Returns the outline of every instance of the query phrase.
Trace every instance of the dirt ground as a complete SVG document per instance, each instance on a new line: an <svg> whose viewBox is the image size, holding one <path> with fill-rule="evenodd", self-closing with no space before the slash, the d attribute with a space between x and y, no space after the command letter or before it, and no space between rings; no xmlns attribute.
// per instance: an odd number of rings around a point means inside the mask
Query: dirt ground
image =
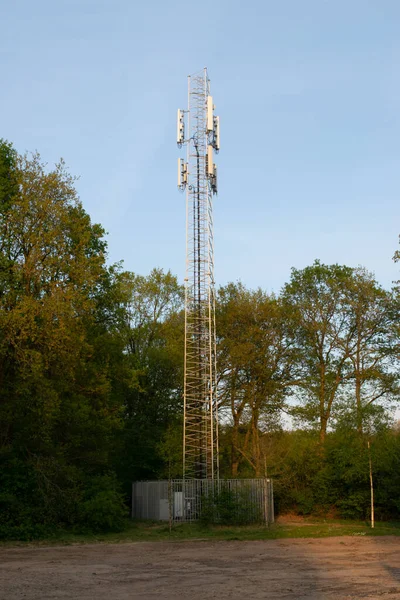
<svg viewBox="0 0 400 600"><path fill-rule="evenodd" d="M140 599L157 600L182 598L190 600L221 599L310 599L315 600L334 599L400 599L400 537L358 537L354 536L318 539L296 539L244 542L171 542L82 545L49 547L0 547L0 600L43 600L47 599L112 600Z"/></svg>

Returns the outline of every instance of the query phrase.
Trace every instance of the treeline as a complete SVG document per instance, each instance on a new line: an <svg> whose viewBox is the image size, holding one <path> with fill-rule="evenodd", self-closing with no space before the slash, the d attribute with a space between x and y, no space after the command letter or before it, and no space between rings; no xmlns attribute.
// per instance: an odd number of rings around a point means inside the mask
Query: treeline
<svg viewBox="0 0 400 600"><path fill-rule="evenodd" d="M0 537L26 539L48 535L57 527L91 531L123 528L132 480L181 475L184 293L175 276L155 268L147 277L124 271L121 264L107 265L107 247L103 227L92 223L75 192L74 181L62 162L49 171L37 154L21 156L5 141L0 142ZM295 270L279 297L231 283L217 291L217 334L221 469L224 476L274 476L278 510L329 511L346 516L368 516L369 457L374 465L378 517L398 517L400 436L392 420L391 408L399 396L399 290L385 291L365 269L315 263L302 271ZM371 456L367 450L367 441L371 441Z"/></svg>
<svg viewBox="0 0 400 600"><path fill-rule="evenodd" d="M38 156L19 156L9 143L0 144L0 537L26 538L47 535L57 526L93 530L123 527L131 480L155 474L162 464L158 449L161 437L181 406L181 392L175 383L180 380L181 361L180 316L181 290L173 276L156 270L148 279L123 271L120 265L107 266L107 248L102 227L92 223L77 197L73 179L67 172L62 162L49 172Z"/></svg>
<svg viewBox="0 0 400 600"><path fill-rule="evenodd" d="M290 421L318 433L319 442L322 449L328 433L343 421L351 423L360 436L372 431L382 406L389 406L399 398L399 301L397 291L386 292L367 270L336 265L326 266L317 261L303 270L292 269L291 280L284 287L279 297L270 296L261 291L249 291L240 284L231 284L219 291L218 312L219 355L221 407L223 413L229 413L232 440L230 460L232 475L236 476L244 464L250 464L256 475L262 475L266 456L262 441L263 435L281 423L282 415L290 416ZM246 431L245 439L239 440L244 424Z"/></svg>

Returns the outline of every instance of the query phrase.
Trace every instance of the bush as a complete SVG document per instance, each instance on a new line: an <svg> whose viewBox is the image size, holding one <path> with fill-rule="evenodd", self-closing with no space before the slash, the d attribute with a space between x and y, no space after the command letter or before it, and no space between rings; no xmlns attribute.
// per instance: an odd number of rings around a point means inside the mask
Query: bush
<svg viewBox="0 0 400 600"><path fill-rule="evenodd" d="M312 490L307 488L297 491L293 492L293 498L296 508L297 514L307 516L305 515L310 515L315 507L315 502Z"/></svg>
<svg viewBox="0 0 400 600"><path fill-rule="evenodd" d="M89 533L122 529L127 511L122 494L120 494L115 475L86 476L77 469L56 461L42 458L34 464L24 462L5 450L0 453L0 539L28 541L52 536L58 531L67 529Z"/></svg>
<svg viewBox="0 0 400 600"><path fill-rule="evenodd" d="M51 529L48 524L41 522L36 522L33 518L32 509L14 495L10 493L0 493L0 539L5 540L19 540L28 541L45 537L51 535Z"/></svg>
<svg viewBox="0 0 400 600"><path fill-rule="evenodd" d="M86 492L84 501L79 505L79 529L92 532L119 531L123 530L125 526L125 520L127 516L127 510L123 496L118 490L118 486L114 477L105 475L93 478Z"/></svg>
<svg viewBox="0 0 400 600"><path fill-rule="evenodd" d="M251 502L250 497L249 490L243 489L238 492L234 492L227 487L222 487L221 491L212 493L202 498L201 505L200 522L204 525L214 524L227 525L247 525L253 523L260 522L264 519L257 504Z"/></svg>
<svg viewBox="0 0 400 600"><path fill-rule="evenodd" d="M365 519L370 509L370 500L368 491L354 491L342 499L337 501L336 505L342 518L351 519Z"/></svg>
<svg viewBox="0 0 400 600"><path fill-rule="evenodd" d="M127 511L124 505L122 496L116 492L108 490L99 493L83 503L80 508L80 522L84 528L93 532L118 531L122 531L125 525L124 522L127 515Z"/></svg>

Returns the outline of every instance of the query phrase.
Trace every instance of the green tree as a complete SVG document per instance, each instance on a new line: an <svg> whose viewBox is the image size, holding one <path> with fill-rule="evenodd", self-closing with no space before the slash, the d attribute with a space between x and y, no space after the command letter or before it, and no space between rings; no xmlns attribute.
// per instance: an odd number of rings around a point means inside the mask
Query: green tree
<svg viewBox="0 0 400 600"><path fill-rule="evenodd" d="M334 405L338 398L338 391L348 373L348 365L355 329L349 326L349 316L345 291L347 282L352 278L353 270L347 266L334 265L328 266L316 261L313 265L302 270L292 269L291 281L283 288L283 301L290 316L298 350L299 364L302 371L296 394L301 403L294 413L309 423L318 425L321 443L324 441Z"/></svg>
<svg viewBox="0 0 400 600"><path fill-rule="evenodd" d="M17 162L18 158L16 152L10 143L0 138L0 204L2 212L4 212L9 209L13 200L18 193L17 170ZM4 235L4 229L2 233Z"/></svg>
<svg viewBox="0 0 400 600"><path fill-rule="evenodd" d="M129 289L129 299L126 306L126 319L121 332L124 342L127 362L131 375L130 385L125 389L124 410L124 428L121 434L122 438L121 456L118 465L118 472L124 483L124 488L128 491L133 480L154 477L164 469L163 461L165 454L161 441L174 424L179 428L179 417L182 410L183 358L183 289L178 283L176 277L169 272L165 273L160 269L154 269L147 277L133 274L127 275L127 285Z"/></svg>
<svg viewBox="0 0 400 600"><path fill-rule="evenodd" d="M107 331L101 304L105 301L107 280L109 297L119 284L112 271L106 268L106 246L102 226L92 224L76 193L74 182L62 162L48 172L37 153L32 156L20 156L3 143L0 148L0 190L6 200L0 203L0 459L0 486L3 495L0 508L8 519L9 531L24 526L26 536L33 528L80 521L79 503L90 488L90 477L102 477L104 486L112 486L115 502L120 503L115 479L104 475L111 470L110 454L111 442L121 424L121 400L112 391L111 363L112 351L98 341Z"/></svg>
<svg viewBox="0 0 400 600"><path fill-rule="evenodd" d="M349 353L351 368L347 376L349 383L353 388L349 395L354 394L357 420L357 430L362 435L364 416L372 403L399 399L399 369L397 351L397 339L394 328L398 320L398 307L394 300L393 295L385 290L377 283L372 274L362 268L354 269L353 276L346 281L345 291L348 316L348 327L354 334Z"/></svg>
<svg viewBox="0 0 400 600"><path fill-rule="evenodd" d="M264 474L264 460L262 439L262 433L269 430L279 419L280 413L294 377L294 348L286 326L286 320L283 306L275 297L271 297L259 290L255 291L248 290L241 284L230 284L219 290L217 302L217 366L219 373L219 394L222 414L229 413L232 428L230 433L231 449L231 474L236 477L239 472L239 466L245 462L250 465L254 473L258 476Z"/></svg>

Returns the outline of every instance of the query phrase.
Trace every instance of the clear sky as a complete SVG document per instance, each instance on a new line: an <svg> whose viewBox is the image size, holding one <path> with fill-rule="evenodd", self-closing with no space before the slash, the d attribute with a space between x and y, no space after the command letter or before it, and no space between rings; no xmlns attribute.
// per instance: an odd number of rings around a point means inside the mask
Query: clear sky
<svg viewBox="0 0 400 600"><path fill-rule="evenodd" d="M85 208L107 230L111 262L123 259L126 268L145 275L155 266L170 269L183 280L185 263L185 198L176 189L176 109L187 105L187 75L208 66L216 112L221 118L221 151L218 157L219 189L214 212L217 285L239 279L249 286L278 291L290 275L290 267L303 268L318 258L325 262L367 266L386 287L399 276L400 268L391 261L400 234L400 77L400 1L392 0L205 0L195 3L172 0L6 0L0 1L1 51L0 136L12 141L19 152L37 149L50 165L63 156L73 173L81 176L77 186Z"/></svg>

